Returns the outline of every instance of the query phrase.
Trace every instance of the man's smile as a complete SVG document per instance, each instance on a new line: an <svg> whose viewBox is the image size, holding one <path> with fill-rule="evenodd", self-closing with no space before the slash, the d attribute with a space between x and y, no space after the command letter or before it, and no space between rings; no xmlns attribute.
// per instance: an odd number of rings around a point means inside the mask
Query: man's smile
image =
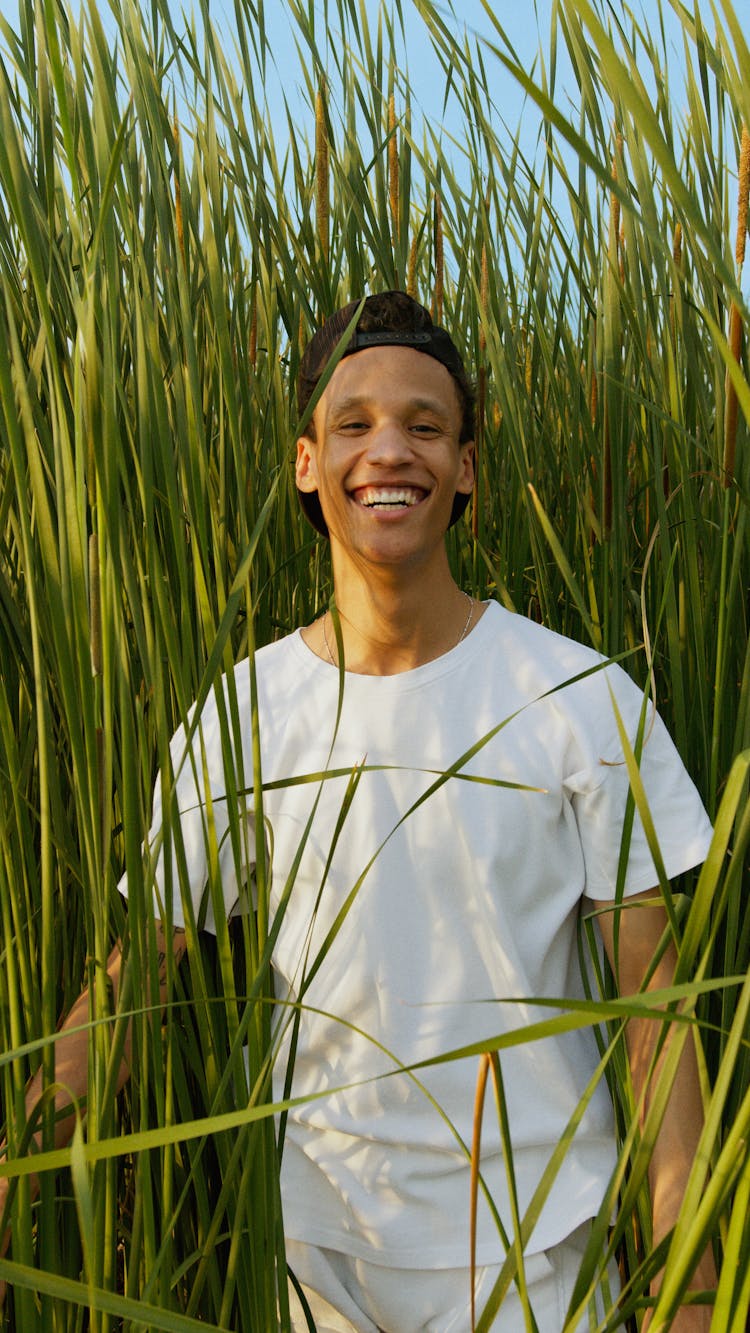
<svg viewBox="0 0 750 1333"><path fill-rule="evenodd" d="M356 488L351 494L351 498L359 505L370 510L391 511L411 508L422 502L428 493L425 488L412 485L370 485Z"/></svg>

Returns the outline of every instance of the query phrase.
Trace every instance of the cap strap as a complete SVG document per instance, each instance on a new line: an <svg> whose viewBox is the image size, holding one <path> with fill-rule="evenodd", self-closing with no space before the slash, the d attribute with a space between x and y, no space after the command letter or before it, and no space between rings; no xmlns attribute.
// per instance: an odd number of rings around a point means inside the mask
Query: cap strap
<svg viewBox="0 0 750 1333"><path fill-rule="evenodd" d="M347 352L368 346L389 344L422 346L433 341L432 333L427 332L391 332L383 330L381 331L355 332Z"/></svg>

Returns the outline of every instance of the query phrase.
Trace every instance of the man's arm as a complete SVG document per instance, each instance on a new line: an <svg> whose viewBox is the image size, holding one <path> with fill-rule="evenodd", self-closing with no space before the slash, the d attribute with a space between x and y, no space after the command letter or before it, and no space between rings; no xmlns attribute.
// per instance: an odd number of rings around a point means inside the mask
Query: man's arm
<svg viewBox="0 0 750 1333"><path fill-rule="evenodd" d="M658 1243L675 1225L703 1126L703 1108L695 1049L690 1035L685 1042L649 1167L654 1243ZM613 911L612 902L596 901L603 942L621 995L629 995L639 992L667 926L667 915L657 892L651 891L628 898L623 910ZM648 1076L663 1026L657 1019L630 1019L625 1033L635 1098L640 1103L642 1123L649 1109L651 1088L669 1046L670 1036L665 1040L655 1075ZM708 1333L711 1323L711 1306L683 1306L671 1324L672 1333ZM671 941L646 985L648 990L665 989L672 985L677 957ZM715 1288L717 1279L712 1253L707 1251L697 1268L691 1286L698 1290ZM651 1290L658 1290L659 1278ZM618 920L616 940L615 915Z"/></svg>
<svg viewBox="0 0 750 1333"><path fill-rule="evenodd" d="M61 1085L55 1099L56 1115L54 1141L55 1148L65 1147L72 1135L75 1123L73 1104L84 1100L87 1092L89 1032L86 1027L89 1017L89 993L87 987L75 1002L61 1027L61 1034L55 1042L55 1081ZM161 1001L165 1000L167 972L167 939L161 923L156 924L156 937ZM115 1003L119 992L122 968L122 954L119 943L113 949L107 961L106 970L111 982ZM27 1119L32 1116L44 1089L41 1069L31 1079L27 1088L25 1105ZM128 1030L118 1081L118 1092L130 1075L130 1034ZM185 930L175 928L172 940L172 950L178 962L186 950ZM4 1210L9 1186L7 1178L0 1177L0 1218ZM5 1252L9 1242L8 1231L0 1237L0 1258ZM0 1308L4 1299L5 1284L0 1281ZM37 1146L41 1148L41 1130L34 1135ZM37 1178L32 1176L32 1189L38 1189ZM0 1143L0 1154L5 1146Z"/></svg>

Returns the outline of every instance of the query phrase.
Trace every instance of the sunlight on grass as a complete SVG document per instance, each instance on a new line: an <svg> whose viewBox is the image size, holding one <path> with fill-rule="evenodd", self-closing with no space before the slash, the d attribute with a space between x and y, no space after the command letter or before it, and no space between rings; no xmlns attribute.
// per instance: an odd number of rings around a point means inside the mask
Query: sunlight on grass
<svg viewBox="0 0 750 1333"><path fill-rule="evenodd" d="M590 999L515 1036L536 1041L558 1023L598 1025L603 1073L613 1089L621 1158L580 1272L579 1303L615 1249L629 1274L621 1309L606 1312L607 1330L641 1316L654 1263L645 1170L669 1076L641 1133L627 1078L622 1025L640 1012L700 1043L707 1124L650 1331L665 1329L707 1240L725 1248L715 1327L740 1333L750 1309L748 981L750 922L742 897L748 850L750 475L746 273L750 53L729 0L714 30L684 11L686 116L678 117L663 85L660 26L614 25L600 3L562 0L533 80L501 39L466 40L428 0L417 4L434 49L434 71L461 110L464 137L455 145L412 119L410 84L399 73L399 7L372 32L357 4L336 0L337 43L290 0L309 115L274 141L263 104L263 6L237 4L238 46L230 59L202 4L200 29L177 24L164 0L147 7L116 0L105 28L102 12L27 0L14 27L3 23L0 124L0 1120L7 1123L12 1257L0 1260L0 1277L14 1284L2 1326L23 1329L106 1329L283 1328L288 1318L272 1077L284 1030L293 1044L295 1012L274 1012L270 954L281 922L271 914L256 711L250 773L238 762L241 725L232 666L254 650L317 615L332 595L326 555L299 512L291 466L296 424L293 385L302 346L320 317L362 292L406 285L448 325L478 377L479 469L472 518L450 532L449 553L460 584L617 657L649 687L717 826L704 870L672 888L681 966L672 993L615 1000L603 974ZM151 902L158 847L145 847L157 774L174 901L187 877L168 743L180 725L194 741L183 762L201 767L199 703L217 693L230 814L223 844L207 807L208 891L218 930L212 945L189 915L187 960L171 973L166 1013L144 1002L158 974ZM57 1020L90 983L89 1101L72 1149L54 1151L52 1100L42 1104L43 1154L32 1160L22 1107L26 1077L41 1063L52 1081ZM492 84L498 59L525 90L542 128L533 161L504 131ZM226 922L220 861L228 857L239 884L254 863L257 910ZM553 51L566 48L580 89L577 106L555 101ZM128 966L116 1014L102 962L121 934ZM534 1221L519 1215L493 1305L518 1274L519 1240ZM128 1015L133 1015L133 1078L121 1097L116 1086ZM300 998L326 959L301 959ZM41 1195L32 1205L28 1177L41 1167ZM116 885L128 874L128 921ZM361 774L349 776L341 822ZM549 1190L564 1140L539 1190ZM494 1065L502 1121L501 1058Z"/></svg>

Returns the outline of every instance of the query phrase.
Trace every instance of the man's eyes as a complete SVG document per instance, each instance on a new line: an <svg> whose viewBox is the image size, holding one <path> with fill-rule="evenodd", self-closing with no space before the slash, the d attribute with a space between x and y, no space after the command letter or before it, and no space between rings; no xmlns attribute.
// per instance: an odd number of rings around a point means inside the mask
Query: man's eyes
<svg viewBox="0 0 750 1333"><path fill-rule="evenodd" d="M406 429L411 433L425 437L434 437L444 433L443 428L435 422L418 420L407 425ZM339 434L356 434L364 432L370 429L371 423L365 419L351 418L338 423L334 428Z"/></svg>

